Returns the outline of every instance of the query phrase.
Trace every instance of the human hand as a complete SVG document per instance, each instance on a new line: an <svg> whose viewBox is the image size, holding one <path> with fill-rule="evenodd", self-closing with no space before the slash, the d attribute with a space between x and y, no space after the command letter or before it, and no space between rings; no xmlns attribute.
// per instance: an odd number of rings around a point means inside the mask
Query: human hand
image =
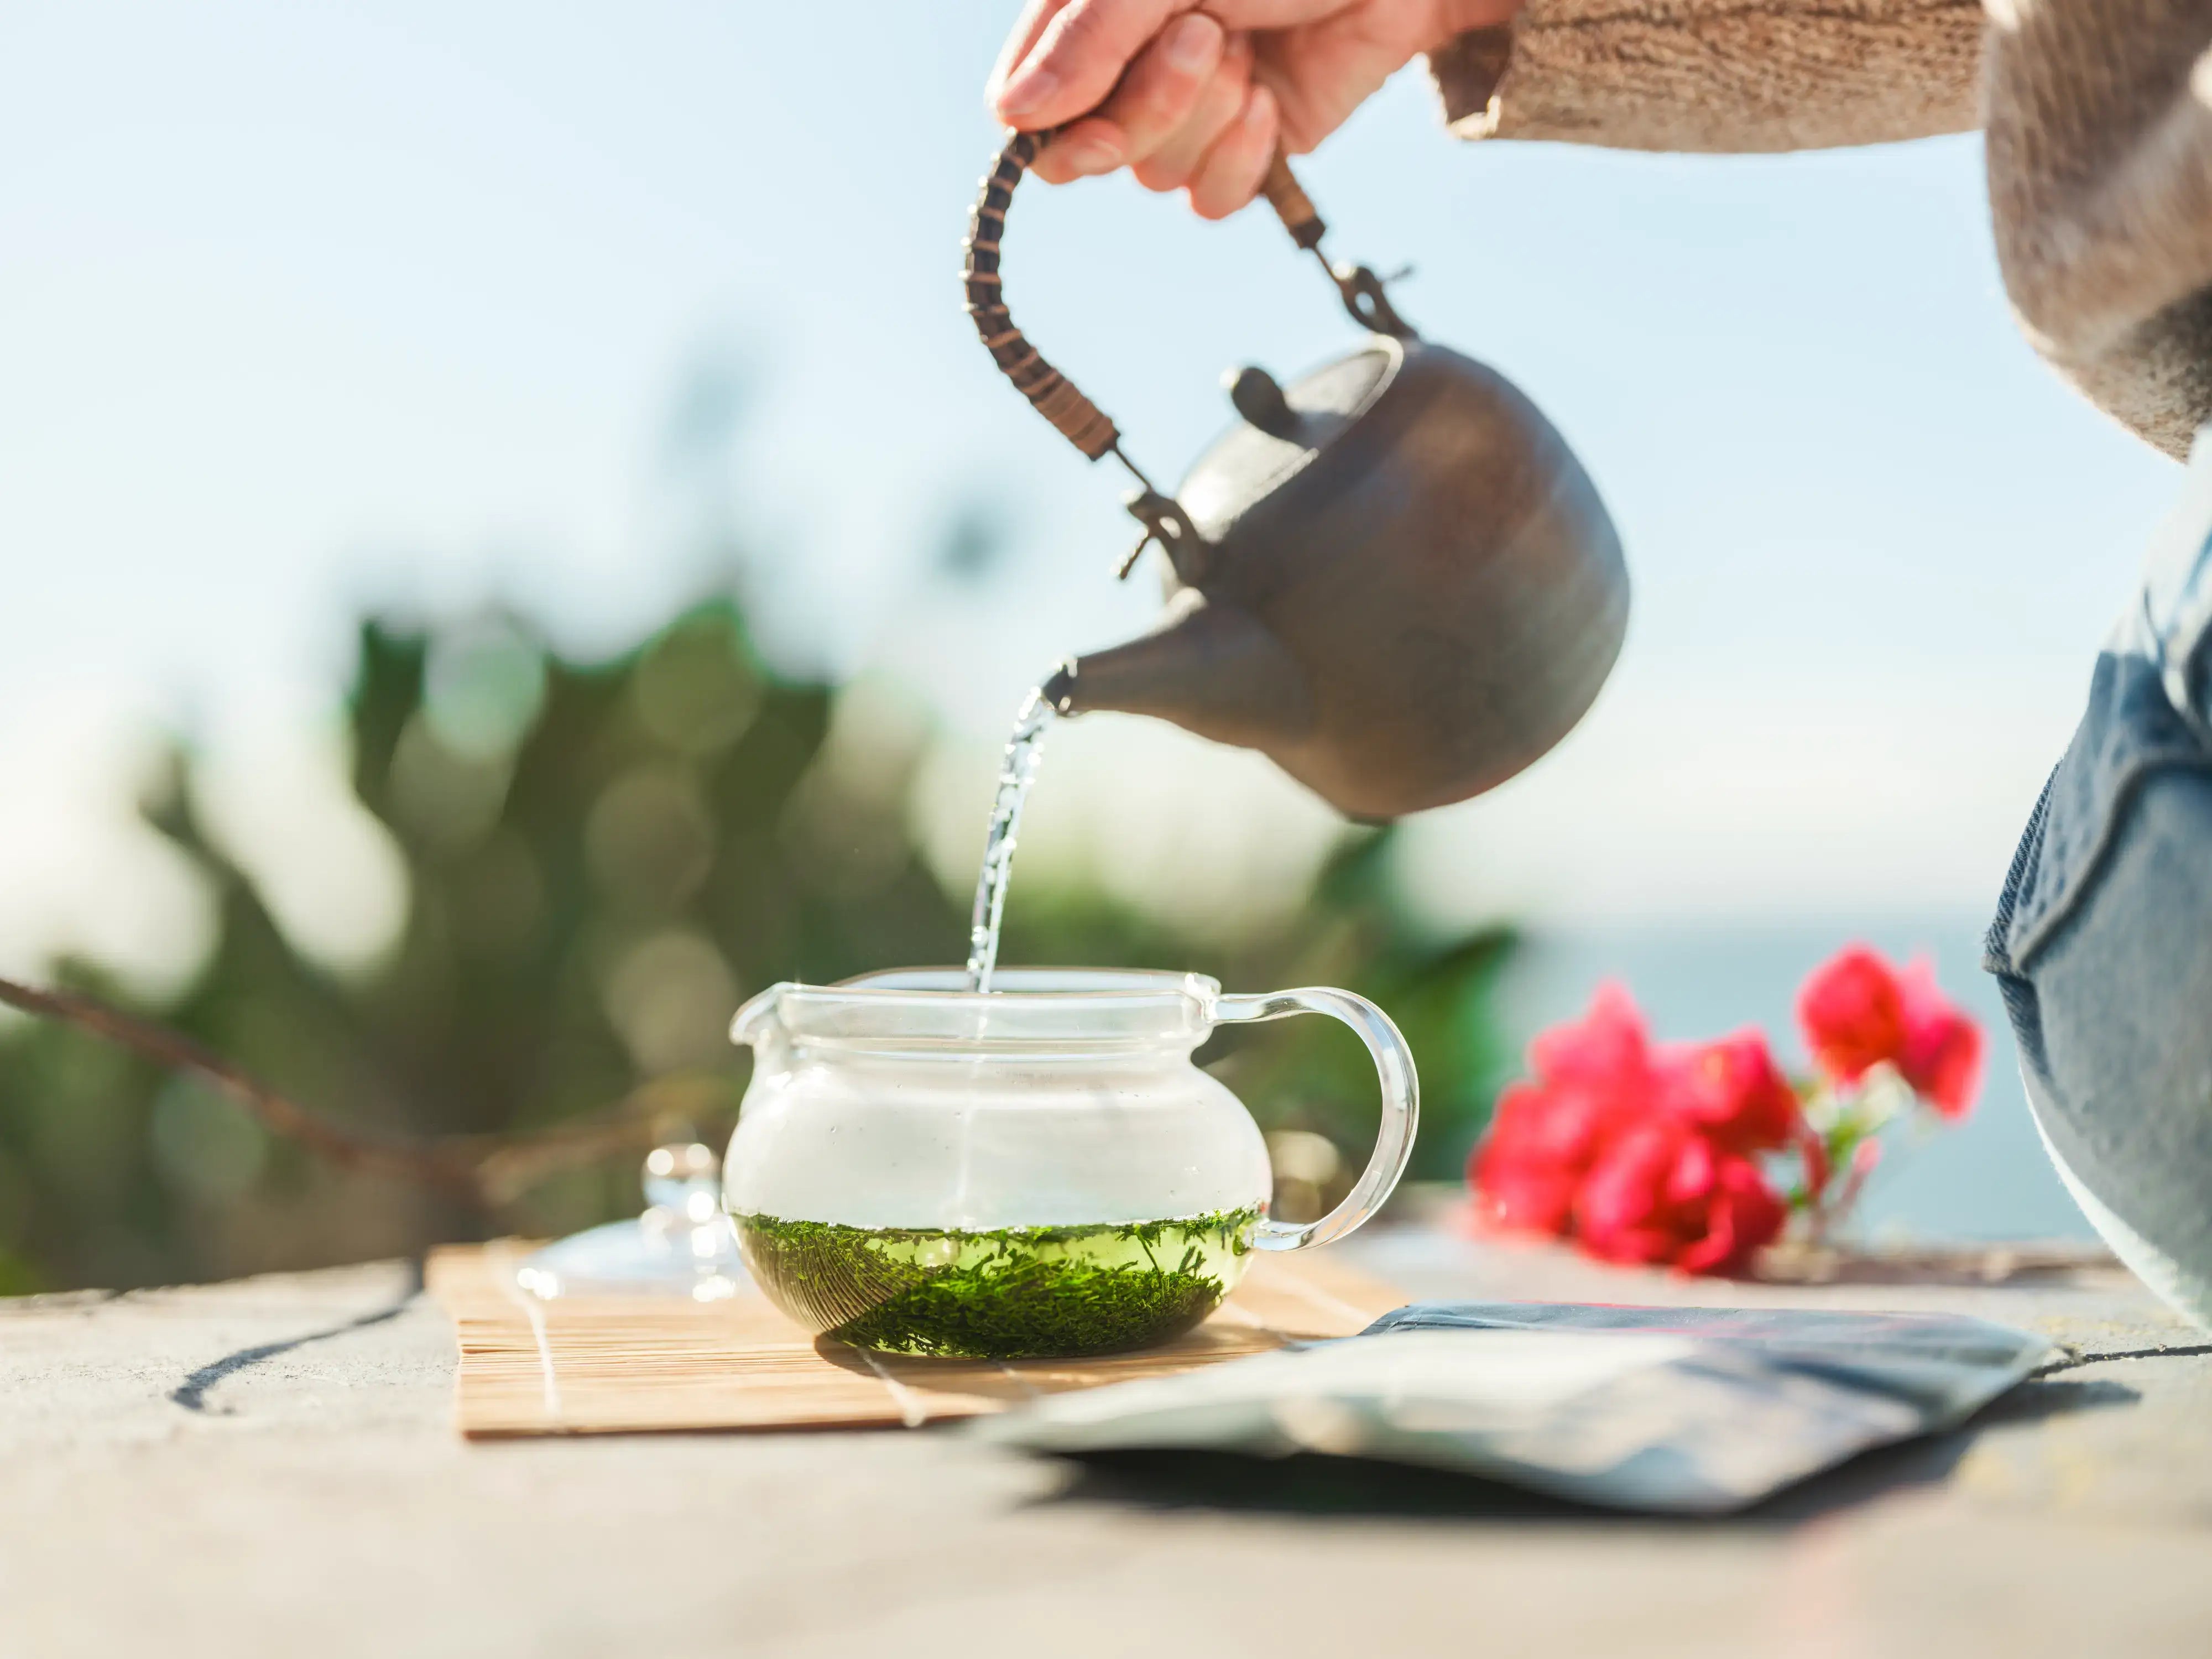
<svg viewBox="0 0 2212 1659"><path fill-rule="evenodd" d="M1507 21L1522 0L1029 0L988 82L988 95L999 118L1024 131L1066 125L1031 167L1035 175L1054 184L1129 167L1140 185L1155 191L1188 190L1192 209L1207 219L1224 217L1254 198L1278 146L1293 155L1312 149L1409 59L1469 29Z"/></svg>

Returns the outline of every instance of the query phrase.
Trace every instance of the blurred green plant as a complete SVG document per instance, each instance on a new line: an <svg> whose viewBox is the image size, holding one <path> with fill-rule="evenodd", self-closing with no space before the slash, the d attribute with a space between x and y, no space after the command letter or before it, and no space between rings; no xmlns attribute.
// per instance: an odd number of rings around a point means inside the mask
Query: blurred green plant
<svg viewBox="0 0 2212 1659"><path fill-rule="evenodd" d="M734 1115L748 1064L724 1032L742 997L781 978L828 981L873 968L955 959L965 942L967 895L947 893L923 862L908 821L910 785L930 734L764 667L734 601L692 607L635 649L603 662L569 661L512 614L421 628L373 620L362 628L349 708L356 793L398 847L409 879L406 915L394 946L371 968L337 974L298 951L193 808L192 755L176 751L144 812L203 873L217 901L216 945L188 989L150 1014L293 1097L347 1123L422 1135L512 1131L576 1121L659 1081L669 1124L718 1139ZM553 1177L493 1218L441 1192L330 1167L269 1133L221 1093L58 1025L17 1020L0 1028L0 1293L90 1284L128 1285L362 1259L500 1228L553 1233L635 1210L634 1161ZM1241 989L1332 982L1370 994L1399 1019L1420 1060L1426 1113L1414 1172L1454 1174L1479 1129L1500 1067L1487 994L1511 940L1497 931L1440 946L1426 941L1389 892L1386 830L1350 838L1279 926L1232 946L1187 936L1086 884L1016 884L1006 932L1006 960L1195 968ZM1326 1022L1295 1021L1206 1055L1273 1129L1343 1151L1309 1182L1322 1198L1356 1173L1376 1123L1375 1088L1364 1049ZM115 1001L127 1000L87 963L64 964L59 978Z"/></svg>

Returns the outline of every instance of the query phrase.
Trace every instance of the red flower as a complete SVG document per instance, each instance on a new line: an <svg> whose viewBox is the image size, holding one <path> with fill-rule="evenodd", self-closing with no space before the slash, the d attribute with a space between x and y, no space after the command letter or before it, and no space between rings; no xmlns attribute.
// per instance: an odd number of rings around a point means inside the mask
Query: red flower
<svg viewBox="0 0 2212 1659"><path fill-rule="evenodd" d="M1505 1090L1469 1171L1482 1217L1498 1226L1556 1236L1576 1236L1589 1253L1614 1261L1671 1265L1687 1273L1731 1272L1779 1233L1786 1211L1748 1155L1786 1146L1802 1131L1798 1101L1759 1032L1747 1031L1716 1042L1655 1049L1632 1001L1619 985L1600 988L1583 1019L1545 1031L1530 1046L1531 1078Z"/></svg>
<svg viewBox="0 0 2212 1659"><path fill-rule="evenodd" d="M1510 1228L1574 1239L1586 1254L1613 1261L1668 1266L1686 1273L1736 1273L1781 1234L1790 1212L1757 1159L1788 1148L1804 1159L1803 1200L1818 1229L1850 1208L1881 1150L1844 1107L1829 1146L1808 1119L1797 1091L1755 1028L1706 1043L1655 1046L1626 990L1612 983L1600 988L1583 1018L1544 1031L1529 1046L1531 1077L1506 1089L1468 1170L1478 1218ZM1983 1037L1976 1024L1942 994L1924 959L1899 974L1871 950L1854 945L1817 969L1801 989L1797 1011L1809 1042L1832 1085L1847 1088L1875 1066L1889 1066L1936 1112L1956 1118L1969 1110L1979 1083ZM1853 1146L1846 1169L1832 1171L1830 1152Z"/></svg>
<svg viewBox="0 0 2212 1659"><path fill-rule="evenodd" d="M1909 964L1899 979L1903 1011L1904 1038L1896 1064L1915 1091L1945 1117L1961 1120L1972 1110L1980 1087L1984 1040L1978 1024L1943 995L1936 984L1932 965L1923 957Z"/></svg>
<svg viewBox="0 0 2212 1659"><path fill-rule="evenodd" d="M1534 1079L1512 1085L1500 1097L1486 1137L1470 1160L1469 1176L1486 1220L1514 1230L1561 1236L1570 1226L1574 1195L1592 1163L1620 1131L1649 1111L1658 1083L1645 1028L1625 988L1609 983L1599 988L1583 1020L1552 1028L1532 1042L1529 1060Z"/></svg>
<svg viewBox="0 0 2212 1659"><path fill-rule="evenodd" d="M1559 1024L1539 1034L1530 1044L1529 1064L1537 1079L1545 1084L1589 1091L1616 1102L1626 1097L1642 1097L1653 1076L1649 1036L1642 1018L1626 988L1616 981L1606 981L1597 988L1583 1021Z"/></svg>
<svg viewBox="0 0 2212 1659"><path fill-rule="evenodd" d="M1780 1235L1787 1210L1751 1161L1677 1122L1657 1120L1626 1133L1593 1168L1577 1195L1573 1217L1582 1248L1593 1255L1614 1261L1668 1265L1687 1273L1725 1273L1741 1270L1757 1250Z"/></svg>
<svg viewBox="0 0 2212 1659"><path fill-rule="evenodd" d="M1729 1150L1742 1153L1779 1149L1790 1144L1800 1127L1801 1110L1796 1094L1773 1060L1763 1033L1750 1028L1713 1042L1674 1048L1668 1053L1662 1102L1672 1115Z"/></svg>
<svg viewBox="0 0 2212 1659"><path fill-rule="evenodd" d="M1931 963L1918 957L1900 974L1864 945L1849 946L1808 977L1798 995L1798 1015L1809 1046L1823 1068L1838 1083L1853 1083L1875 1064L1892 1064L1921 1097L1944 1116L1960 1119L1969 1112L1978 1092L1983 1051L1981 1029L1937 988Z"/></svg>
<svg viewBox="0 0 2212 1659"><path fill-rule="evenodd" d="M1799 992L1796 1011L1815 1061L1838 1083L1854 1083L1875 1064L1898 1062L1904 1051L1906 1039L1904 991L1896 975L1880 956L1862 945L1846 947L1807 977Z"/></svg>
<svg viewBox="0 0 2212 1659"><path fill-rule="evenodd" d="M1526 1083L1511 1085L1498 1099L1489 1132L1470 1161L1469 1176L1485 1219L1506 1229L1557 1236L1566 1231L1576 1191L1589 1161L1589 1152L1566 1152L1564 1145L1583 1140L1577 1127L1554 1111L1555 1101L1539 1087Z"/></svg>

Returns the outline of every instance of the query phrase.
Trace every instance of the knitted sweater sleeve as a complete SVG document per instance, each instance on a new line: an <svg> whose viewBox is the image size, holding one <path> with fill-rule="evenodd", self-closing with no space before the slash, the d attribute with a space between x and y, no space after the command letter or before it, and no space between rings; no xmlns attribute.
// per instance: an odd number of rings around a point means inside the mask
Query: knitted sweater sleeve
<svg viewBox="0 0 2212 1659"><path fill-rule="evenodd" d="M1987 166L1996 248L2008 295L2028 336L2044 356L2108 413L2172 455L2185 454L2194 431L2212 416L2212 0L1992 0L1987 82Z"/></svg>
<svg viewBox="0 0 2212 1659"><path fill-rule="evenodd" d="M1980 0L1529 0L1513 23L1462 34L1429 58L1453 131L1464 137L1551 140L1633 149L1705 152L1782 151L1879 143L1967 130L1976 126L1984 17Z"/></svg>
<svg viewBox="0 0 2212 1659"><path fill-rule="evenodd" d="M2008 298L2038 351L2100 407L2148 441L2179 457L2212 417L2212 0L1529 0L1511 24L1461 35L1429 57L1452 129L1464 137L1552 140L1635 149L1717 152L1777 151L1878 143L1984 127L1994 236Z"/></svg>

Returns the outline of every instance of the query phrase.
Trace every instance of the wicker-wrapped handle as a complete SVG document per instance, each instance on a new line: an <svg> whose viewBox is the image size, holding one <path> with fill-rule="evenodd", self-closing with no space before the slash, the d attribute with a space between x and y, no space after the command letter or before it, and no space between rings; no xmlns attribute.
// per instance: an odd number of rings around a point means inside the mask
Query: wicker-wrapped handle
<svg viewBox="0 0 2212 1659"><path fill-rule="evenodd" d="M982 184L963 246L966 308L993 360L1036 409L1089 459L1095 460L1117 449L1120 434L1113 421L1038 352L1012 320L1004 300L1000 263L1006 216L1015 187L1054 134L1047 131L1011 134ZM1291 173L1285 157L1278 150L1266 177L1262 191L1299 248L1316 249L1327 228Z"/></svg>
<svg viewBox="0 0 2212 1659"><path fill-rule="evenodd" d="M1008 139L982 185L963 246L966 307L983 343L1003 373L1042 415L1087 457L1096 461L1115 447L1120 434L1113 422L1029 343L1005 305L999 265L1006 213L1014 190L1050 133L1014 133Z"/></svg>
<svg viewBox="0 0 2212 1659"><path fill-rule="evenodd" d="M1263 181L1262 192L1297 246L1304 250L1316 250L1325 235L1327 227L1291 171L1285 154L1279 149L1275 153Z"/></svg>

